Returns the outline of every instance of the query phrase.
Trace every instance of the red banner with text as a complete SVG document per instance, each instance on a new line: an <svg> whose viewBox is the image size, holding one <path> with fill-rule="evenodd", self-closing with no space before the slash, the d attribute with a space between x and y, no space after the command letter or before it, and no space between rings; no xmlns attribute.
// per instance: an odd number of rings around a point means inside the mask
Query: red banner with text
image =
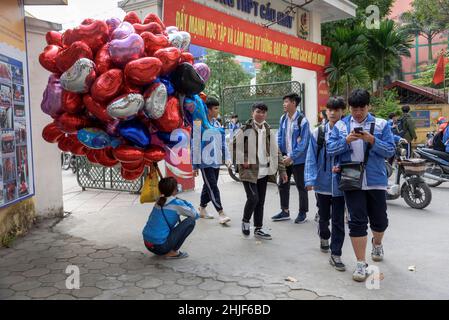
<svg viewBox="0 0 449 320"><path fill-rule="evenodd" d="M175 1L164 1L164 23L168 26L172 25L183 31L188 31L191 35L193 44L213 49L285 65L321 72L330 61L331 49L327 47L273 30L235 17L194 2L190 0L177 0Z"/></svg>

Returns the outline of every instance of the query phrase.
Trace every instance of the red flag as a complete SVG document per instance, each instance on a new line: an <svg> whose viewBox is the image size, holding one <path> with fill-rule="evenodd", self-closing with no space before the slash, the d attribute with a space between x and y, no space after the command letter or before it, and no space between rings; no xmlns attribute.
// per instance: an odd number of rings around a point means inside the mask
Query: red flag
<svg viewBox="0 0 449 320"><path fill-rule="evenodd" d="M441 54L438 60L437 65L433 79L433 83L436 85L437 85L443 82L445 78L445 70L446 64L447 64L449 59L444 57L444 54Z"/></svg>

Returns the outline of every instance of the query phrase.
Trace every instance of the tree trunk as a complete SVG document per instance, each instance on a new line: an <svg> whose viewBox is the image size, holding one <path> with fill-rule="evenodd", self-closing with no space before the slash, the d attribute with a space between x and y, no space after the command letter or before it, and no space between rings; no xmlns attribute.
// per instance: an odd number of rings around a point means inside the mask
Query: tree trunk
<svg viewBox="0 0 449 320"><path fill-rule="evenodd" d="M428 42L428 65L432 64L433 60L432 42L432 37L430 36L427 38Z"/></svg>

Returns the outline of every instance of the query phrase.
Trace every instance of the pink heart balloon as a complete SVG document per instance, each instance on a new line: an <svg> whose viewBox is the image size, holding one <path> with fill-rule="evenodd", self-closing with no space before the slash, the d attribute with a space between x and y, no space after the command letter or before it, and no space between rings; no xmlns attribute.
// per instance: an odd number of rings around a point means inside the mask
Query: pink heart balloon
<svg viewBox="0 0 449 320"><path fill-rule="evenodd" d="M43 112L49 115L53 118L57 118L65 112L62 108L62 97L63 89L61 85L59 77L53 74L49 78L47 86L43 94L43 99L41 104L41 108Z"/></svg>
<svg viewBox="0 0 449 320"><path fill-rule="evenodd" d="M114 64L118 66L123 67L130 61L138 59L144 55L144 42L140 35L134 33L129 36L123 39L115 39L110 42L109 48L109 52L112 60Z"/></svg>
<svg viewBox="0 0 449 320"><path fill-rule="evenodd" d="M196 72L203 78L204 82L206 82L209 80L211 71L207 64L203 63L197 63L193 65L193 66Z"/></svg>

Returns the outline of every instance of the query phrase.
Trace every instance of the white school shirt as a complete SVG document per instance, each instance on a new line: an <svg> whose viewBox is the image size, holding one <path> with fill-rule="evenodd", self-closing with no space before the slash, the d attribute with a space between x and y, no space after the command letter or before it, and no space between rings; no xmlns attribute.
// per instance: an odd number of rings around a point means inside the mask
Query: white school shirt
<svg viewBox="0 0 449 320"><path fill-rule="evenodd" d="M290 156L292 153L292 142L293 128L294 121L296 121L298 114L296 111L291 119L288 114L289 113L286 114L287 120L286 137L286 150L288 155Z"/></svg>
<svg viewBox="0 0 449 320"><path fill-rule="evenodd" d="M268 162L266 150L266 136L267 134L264 121L262 124L255 122L258 133L258 149L257 154L259 165L258 175L258 179L264 178L267 174L268 168Z"/></svg>

